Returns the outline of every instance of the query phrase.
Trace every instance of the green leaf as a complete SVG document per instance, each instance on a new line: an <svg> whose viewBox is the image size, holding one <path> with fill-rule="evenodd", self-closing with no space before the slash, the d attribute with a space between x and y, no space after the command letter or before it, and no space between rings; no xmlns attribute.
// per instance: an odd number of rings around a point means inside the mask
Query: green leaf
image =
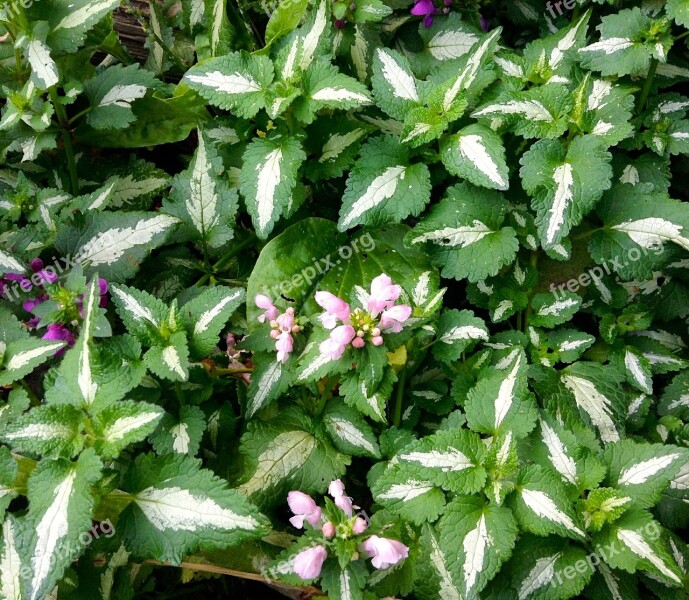
<svg viewBox="0 0 689 600"><path fill-rule="evenodd" d="M528 390L526 376L526 357L520 349L507 364L503 370L491 369L486 376L480 376L476 385L468 392L465 407L469 427L474 431L496 435L506 432L511 432L517 437L526 436L535 426L537 414L534 398Z"/></svg>
<svg viewBox="0 0 689 600"><path fill-rule="evenodd" d="M433 522L442 514L445 506L445 495L441 489L432 482L419 479L407 473L408 469L394 465L389 465L387 469L377 478L371 487L372 493L375 501L402 518L418 525L426 521Z"/></svg>
<svg viewBox="0 0 689 600"><path fill-rule="evenodd" d="M365 456L373 458L380 458L380 450L377 437L370 425L364 419L358 410L336 402L331 402L323 415L323 422L334 445L341 452L354 456Z"/></svg>
<svg viewBox="0 0 689 600"><path fill-rule="evenodd" d="M505 159L505 151L500 137L489 129L481 125L471 125L464 128L454 135L447 138L441 150L441 158L450 173L461 177L476 185L501 190L507 190L509 186L508 169Z"/></svg>
<svg viewBox="0 0 689 600"><path fill-rule="evenodd" d="M425 524L422 529L419 545L420 551L416 569L414 590L421 600L461 600L460 586L456 581L458 575L454 576L450 566L451 556L456 553L456 548L452 548L452 552L447 554L441 546L438 533L434 527L429 524Z"/></svg>
<svg viewBox="0 0 689 600"><path fill-rule="evenodd" d="M185 332L176 332L171 335L164 345L157 346L150 348L144 356L144 361L148 369L156 375L162 378L169 379L173 381L186 381L189 376L189 351Z"/></svg>
<svg viewBox="0 0 689 600"><path fill-rule="evenodd" d="M180 310L180 315L188 336L191 353L199 358L204 358L210 355L213 350L218 344L219 337L231 316L245 301L245 291L240 288L231 288L224 286L214 286L206 290L182 306Z"/></svg>
<svg viewBox="0 0 689 600"><path fill-rule="evenodd" d="M139 456L125 478L124 489L133 496L133 501L120 516L118 525L127 546L135 556L179 564L183 558L198 549L212 549L223 548L266 535L270 528L269 521L237 491L228 489L225 482L208 470L200 468L200 461L172 454L161 457L147 454Z"/></svg>
<svg viewBox="0 0 689 600"><path fill-rule="evenodd" d="M250 419L285 393L292 381L292 372L282 363L276 360L274 354L257 353L252 356L255 367L251 377L251 382L247 391L246 418Z"/></svg>
<svg viewBox="0 0 689 600"><path fill-rule="evenodd" d="M349 566L341 567L333 562L328 562L324 567L322 575L322 582L324 590L328 592L328 597L337 598L341 600L363 600L367 573L364 566L359 562L352 562Z"/></svg>
<svg viewBox="0 0 689 600"><path fill-rule="evenodd" d="M286 3L280 3L272 14L266 26L265 37L265 41L267 46L271 44L281 37L289 33L297 27L306 13L309 4L307 0L295 0L294 2Z"/></svg>
<svg viewBox="0 0 689 600"><path fill-rule="evenodd" d="M13 499L18 495L18 491L14 485L18 470L18 466L9 449L3 445L0 449L0 519L4 518L5 512ZM5 413L7 407L2 407L0 414ZM0 584L0 591L2 587Z"/></svg>
<svg viewBox="0 0 689 600"><path fill-rule="evenodd" d="M510 510L504 507L485 505L481 498L469 496L460 496L447 506L445 514L437 525L440 535L440 545L448 559L448 566L464 598L479 598L479 593L498 572L503 562L509 558L518 534L518 528Z"/></svg>
<svg viewBox="0 0 689 600"><path fill-rule="evenodd" d="M240 178L242 194L257 233L261 239L267 238L279 218L291 212L297 172L301 164L306 158L300 142L296 139L284 135L265 138L256 138L248 145L243 157L243 164Z"/></svg>
<svg viewBox="0 0 689 600"><path fill-rule="evenodd" d="M24 38L18 40L16 44L22 48L31 68L31 80L36 87L41 90L47 90L58 83L59 79L59 74L57 66L51 55L50 49L45 43L45 33L47 33L47 23L43 22L39 22L34 25L32 39Z"/></svg>
<svg viewBox="0 0 689 600"><path fill-rule="evenodd" d="M92 526L92 515L95 503L90 487L100 479L102 464L93 451L89 449L83 452L74 464L65 460L41 462L32 473L28 482L29 511L26 517L27 532L22 544L22 563L30 566L30 578L23 581L24 597L35 600L49 594L73 559L74 550L65 552L65 548L83 549L83 543L79 542L80 535L89 531Z"/></svg>
<svg viewBox="0 0 689 600"><path fill-rule="evenodd" d="M67 458L77 455L83 446L84 440L82 434L84 424L83 413L75 407L68 405L59 406L39 406L10 423L5 424L0 435L8 444L22 452L47 456L61 456Z"/></svg>
<svg viewBox="0 0 689 600"><path fill-rule="evenodd" d="M339 229L345 231L356 225L379 225L391 222L399 222L411 215L418 216L430 199L431 188L429 171L426 165L419 163L410 165L408 151L393 138L388 136L370 139L362 146L361 154L350 173L340 212Z"/></svg>
<svg viewBox="0 0 689 600"><path fill-rule="evenodd" d="M156 428L164 412L160 407L148 403L125 400L106 407L94 414L94 430L96 438L95 449L103 459L115 459L127 446L141 441L148 437Z"/></svg>
<svg viewBox="0 0 689 600"><path fill-rule="evenodd" d="M658 28L652 33L655 23L650 17L646 16L638 6L602 18L601 24L597 27L601 35L600 40L579 50L582 61L581 65L585 68L601 72L603 76L618 75L641 74L647 69L653 57L665 62L667 51L672 43L672 38L662 28Z"/></svg>
<svg viewBox="0 0 689 600"><path fill-rule="evenodd" d="M605 527L600 533L593 535L596 546L608 548L611 543L619 551L606 553L606 562L611 566L631 573L641 570L651 573L663 582L667 582L674 586L681 585L683 575L667 546L667 538L663 534L663 530L650 514L641 510L636 510L625 513L620 519Z"/></svg>
<svg viewBox="0 0 689 600"><path fill-rule="evenodd" d="M150 250L162 244L173 227L179 222L176 218L163 214L153 215L142 212L114 213L105 212L87 216L85 229L79 233L76 242L63 237L62 244L59 235L56 244L58 248L66 253L73 249L73 254L83 265L86 273L90 274L97 270L102 277L116 281L132 276L136 271L139 264Z"/></svg>
<svg viewBox="0 0 689 600"><path fill-rule="evenodd" d="M684 0L667 0L665 7L666 13L679 25L686 27L689 27L689 4Z"/></svg>
<svg viewBox="0 0 689 600"><path fill-rule="evenodd" d="M484 321L476 317L472 311L466 310L461 311L455 310L446 310L441 316L438 322L436 338L433 348L433 354L439 360L449 363L456 362L467 349L474 346L479 341L488 341L489 333Z"/></svg>
<svg viewBox="0 0 689 600"><path fill-rule="evenodd" d="M252 421L248 423L246 433L242 436L240 449L245 461L243 483L236 489L262 505L282 504L289 490L298 489L306 493L323 493L330 482L343 475L351 459L337 451L326 441L316 437L310 430L310 423L307 418L293 411L289 412L283 409L278 418L271 422Z"/></svg>
<svg viewBox="0 0 689 600"><path fill-rule="evenodd" d="M540 294L536 294L533 298L531 303L533 311L530 323L538 327L544 327L551 328L569 321L573 316L581 308L582 302L581 296L568 291L563 291L558 293L547 292Z"/></svg>
<svg viewBox="0 0 689 600"><path fill-rule="evenodd" d="M151 443L158 454L175 453L192 457L198 453L203 434L206 429L206 420L203 411L197 406L181 406L178 419L167 413L163 418L157 430L151 438Z"/></svg>
<svg viewBox="0 0 689 600"><path fill-rule="evenodd" d="M169 202L165 203L164 208L168 213L179 218L192 239L199 240L204 247L218 248L233 238L233 227L238 206L238 196L236 190L232 189L223 174L224 168L216 150L204 131L199 131L199 145L187 170L180 174L174 179Z"/></svg>
<svg viewBox="0 0 689 600"><path fill-rule="evenodd" d="M662 493L678 473L680 469L689 459L689 450L670 445L643 443L638 443L631 440L625 440L612 444L607 445L604 452L604 458L609 467L608 485L620 490L640 506L645 507L651 507L658 502Z"/></svg>
<svg viewBox="0 0 689 600"><path fill-rule="evenodd" d="M0 572L0 592L5 600L22 600L21 587L21 575L26 567L22 565L22 561L19 552L21 540L20 535L21 524L12 515L8 515L2 524L2 537L0 537L0 564L3 568Z"/></svg>
<svg viewBox="0 0 689 600"><path fill-rule="evenodd" d="M518 245L516 233L511 227L502 227L508 208L506 203L497 193L463 184L459 184L449 188L446 195L440 203L432 207L429 213L406 238L406 243L412 245L426 243L432 261L442 268L443 277L459 279L468 278L472 283L496 274L504 266L512 262L516 256Z"/></svg>
<svg viewBox="0 0 689 600"><path fill-rule="evenodd" d="M593 576L593 568L586 553L582 548L568 543L561 538L552 536L544 538L527 534L522 537L517 544L508 567L511 577L511 587L519 594L519 598L534 600L564 600L577 597Z"/></svg>
<svg viewBox="0 0 689 600"><path fill-rule="evenodd" d="M407 59L395 50L390 49L378 48L373 59L373 73L372 80L373 92L380 107L390 116L397 119L404 119L409 110L420 105L419 84L412 73Z"/></svg>
<svg viewBox="0 0 689 600"><path fill-rule="evenodd" d="M50 341L34 338L12 341L5 346L5 342L0 342L0 349L5 350L0 353L2 357L0 373L0 385L7 385L22 378L48 359L54 356L56 352L66 345L61 341Z"/></svg>
<svg viewBox="0 0 689 600"><path fill-rule="evenodd" d="M441 431L406 446L396 457L405 475L412 475L423 481L429 481L448 491L459 493L474 493L483 487L487 474L481 464L484 453L484 447L475 433L465 430Z"/></svg>
<svg viewBox="0 0 689 600"><path fill-rule="evenodd" d="M471 115L475 118L496 119L504 120L516 133L528 139L533 138L540 138L553 139L560 137L568 128L568 117L572 104L571 96L567 87L559 84L551 84L544 86L534 87L529 90L521 92L508 92L502 95L497 102L481 107Z"/></svg>
<svg viewBox="0 0 689 600"><path fill-rule="evenodd" d="M140 341L149 345L162 328L168 314L168 310L165 304L159 299L146 292L123 285L112 285L110 290L117 313L122 320L128 331Z"/></svg>
<svg viewBox="0 0 689 600"><path fill-rule="evenodd" d="M573 508L564 487L557 476L537 465L532 465L521 470L518 481L517 490L510 498L514 514L523 530L542 536L554 533L564 537L570 537L577 540L584 539L586 535L577 522Z"/></svg>
<svg viewBox="0 0 689 600"><path fill-rule="evenodd" d="M212 105L225 110L231 110L241 117L248 118L255 116L260 109L265 107L264 93L274 78L272 62L265 56L251 55L246 52L235 52L205 61L194 66L184 75L183 82L196 91Z"/></svg>
<svg viewBox="0 0 689 600"><path fill-rule="evenodd" d="M626 415L628 401L625 391L619 386L624 378L612 368L594 363L578 362L561 371L561 381L582 416L596 428L603 443L607 443L619 441L624 433L623 423Z"/></svg>
<svg viewBox="0 0 689 600"><path fill-rule="evenodd" d="M541 140L521 157L522 168L520 173L524 187L533 198L532 205L537 213L536 222L540 239L544 248L551 248L561 242L574 226L578 225L600 199L604 191L610 188L612 175L611 156L606 150L603 142L594 136L575 137L567 149L557 140Z"/></svg>
<svg viewBox="0 0 689 600"><path fill-rule="evenodd" d="M124 67L117 65L107 68L88 82L85 87L86 94L90 102L91 109L86 118L89 125L95 129L118 129L125 128L137 119L131 108L132 103L143 97L152 86L154 81L154 74L139 68L138 63Z"/></svg>

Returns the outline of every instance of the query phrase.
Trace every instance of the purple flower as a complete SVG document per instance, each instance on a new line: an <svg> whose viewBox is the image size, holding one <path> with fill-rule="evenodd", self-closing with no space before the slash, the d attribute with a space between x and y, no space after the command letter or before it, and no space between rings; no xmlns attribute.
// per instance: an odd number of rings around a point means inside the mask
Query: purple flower
<svg viewBox="0 0 689 600"><path fill-rule="evenodd" d="M489 20L482 16L481 15L480 20L481 27L484 32L488 32L491 28L491 24Z"/></svg>
<svg viewBox="0 0 689 600"><path fill-rule="evenodd" d="M46 295L42 295L26 301L22 305L25 311L30 312L38 305L48 300L50 296Z"/></svg>
<svg viewBox="0 0 689 600"><path fill-rule="evenodd" d="M315 579L320 575L323 563L327 557L327 552L325 547L320 545L302 551L295 556L294 563L294 569L295 573L305 580Z"/></svg>
<svg viewBox="0 0 689 600"><path fill-rule="evenodd" d="M430 27L433 21L433 16L437 11L434 2L431 0L415 0L415 4L410 13L417 16L424 16L424 27Z"/></svg>
<svg viewBox="0 0 689 600"><path fill-rule="evenodd" d="M361 549L367 553L372 559L372 565L378 569L385 569L397 563L408 556L408 547L398 541L373 535L361 545Z"/></svg>
<svg viewBox="0 0 689 600"><path fill-rule="evenodd" d="M64 325L57 323L48 325L47 332L42 337L42 339L56 341L65 341L70 346L74 346L75 339L73 335ZM65 348L62 348L55 353L55 356L59 356L65 352Z"/></svg>
<svg viewBox="0 0 689 600"><path fill-rule="evenodd" d="M271 321L277 317L278 313L278 309L274 305L270 298L262 294L257 294L254 299L256 306L264 310L264 313L258 317L258 321L261 323L265 322L266 320Z"/></svg>

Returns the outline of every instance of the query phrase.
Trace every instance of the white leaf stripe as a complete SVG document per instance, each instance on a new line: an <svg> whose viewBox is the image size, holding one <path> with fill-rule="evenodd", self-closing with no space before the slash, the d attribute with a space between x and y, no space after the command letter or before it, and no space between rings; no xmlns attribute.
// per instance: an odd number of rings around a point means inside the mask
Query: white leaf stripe
<svg viewBox="0 0 689 600"><path fill-rule="evenodd" d="M54 554L60 542L68 533L69 528L68 517L69 501L72 494L77 471L73 469L54 489L52 495L54 499L36 526L36 543L33 549L31 561L32 572L30 600L36 600L39 596L43 582L50 576L54 560Z"/></svg>
<svg viewBox="0 0 689 600"><path fill-rule="evenodd" d="M392 56L383 49L376 49L376 54L382 65L382 74L391 87L393 95L397 98L408 100L415 102L419 102L419 97L415 81L412 75L405 70Z"/></svg>
<svg viewBox="0 0 689 600"><path fill-rule="evenodd" d="M461 135L458 141L458 146L460 154L467 160L471 162L476 168L500 189L507 189L508 183L506 179L500 174L498 166L485 147L483 138L479 135Z"/></svg>
<svg viewBox="0 0 689 600"><path fill-rule="evenodd" d="M497 396L494 403L495 419L494 424L496 429L499 428L509 411L514 401L514 390L518 373L521 366L521 354L518 354L511 371L505 379L500 384Z"/></svg>
<svg viewBox="0 0 689 600"><path fill-rule="evenodd" d="M536 563L522 582L518 594L519 600L525 600L535 592L540 589L550 584L554 577L555 573L555 564L561 554L559 553L553 555L537 559Z"/></svg>
<svg viewBox="0 0 689 600"><path fill-rule="evenodd" d="M642 390L649 394L652 394L652 383L644 371L641 364L638 356L629 350L625 350L624 359L624 363L626 368L633 378L638 384Z"/></svg>
<svg viewBox="0 0 689 600"><path fill-rule="evenodd" d="M334 159L340 155L343 151L359 139L366 133L364 129L358 128L345 134L335 134L326 142L322 148L322 154L318 161L321 163Z"/></svg>
<svg viewBox="0 0 689 600"><path fill-rule="evenodd" d="M466 594L469 594L476 583L478 576L483 569L485 552L489 544L489 538L486 523L485 515L482 513L475 528L466 535L463 541L464 558L463 571Z"/></svg>
<svg viewBox="0 0 689 600"><path fill-rule="evenodd" d="M182 366L180 357L175 346L171 345L166 347L162 351L162 358L167 367L173 372L177 374L183 381L187 376Z"/></svg>
<svg viewBox="0 0 689 600"><path fill-rule="evenodd" d="M3 551L0 557L0 596L5 600L21 600L20 581L20 577L22 569L15 536L15 528L14 521L6 519L2 526L3 547Z"/></svg>
<svg viewBox="0 0 689 600"><path fill-rule="evenodd" d="M664 562L653 550L639 532L631 530L621 529L617 529L617 539L621 542L635 554L641 558L648 561L660 571L664 575L676 583L681 583L680 579Z"/></svg>
<svg viewBox="0 0 689 600"><path fill-rule="evenodd" d="M173 426L169 431L173 439L172 448L174 452L181 454L186 454L189 452L191 440L188 430L188 424L182 422Z"/></svg>
<svg viewBox="0 0 689 600"><path fill-rule="evenodd" d="M25 268L21 263L11 256L4 251L0 250L0 269L5 273L10 272L23 273L25 272Z"/></svg>
<svg viewBox="0 0 689 600"><path fill-rule="evenodd" d="M325 0L321 0L317 10L313 25L309 32L304 37L302 47L302 53L300 63L301 69L305 70L311 65L322 36L327 25L327 17L326 12L327 4Z"/></svg>
<svg viewBox="0 0 689 600"><path fill-rule="evenodd" d="M9 440L27 440L50 441L61 438L69 438L73 436L74 432L68 424L62 423L31 423L16 430L5 434L4 437Z"/></svg>
<svg viewBox="0 0 689 600"><path fill-rule="evenodd" d="M22 351L13 355L7 363L5 367L7 371L15 371L25 366L35 359L44 357L49 354L53 353L64 345L64 342L53 342L29 350Z"/></svg>
<svg viewBox="0 0 689 600"><path fill-rule="evenodd" d="M580 300L573 298L568 298L566 299L557 301L551 304L547 304L541 307L538 311L539 316L560 316L564 310L578 306Z"/></svg>
<svg viewBox="0 0 689 600"><path fill-rule="evenodd" d="M612 229L624 232L638 245L645 248L653 248L666 241L673 242L686 250L689 250L689 239L681 235L683 227L659 217L650 217L632 221L628 221L613 226Z"/></svg>
<svg viewBox="0 0 689 600"><path fill-rule="evenodd" d="M283 154L281 148L276 148L267 155L263 163L259 163L256 168L258 172L256 194L256 204L258 216L258 223L260 231L265 231L267 227L273 218L276 204L275 199L275 194L281 179L281 163L283 158Z"/></svg>
<svg viewBox="0 0 689 600"><path fill-rule="evenodd" d="M370 441L366 439L365 434L355 426L356 425L346 419L334 416L328 416L325 420L333 426L334 434L346 442L356 447L361 448L372 454L376 454L377 452L375 447Z"/></svg>
<svg viewBox="0 0 689 600"><path fill-rule="evenodd" d="M118 418L113 422L104 430L103 437L106 441L111 442L118 441L135 431L155 421L161 417L162 413L157 410L152 412L145 412L135 415Z"/></svg>
<svg viewBox="0 0 689 600"><path fill-rule="evenodd" d="M459 58L467 53L478 40L478 37L472 33L460 31L445 31L437 34L430 40L427 47L432 56L438 60L450 60Z"/></svg>
<svg viewBox="0 0 689 600"><path fill-rule="evenodd" d="M576 405L587 413L595 427L599 430L602 441L607 443L612 442L619 441L620 437L615 424L612 418L612 409L610 400L597 390L594 384L587 379L571 375L566 375L561 378L563 383L574 395Z"/></svg>
<svg viewBox="0 0 689 600"><path fill-rule="evenodd" d="M117 286L112 286L111 289L113 294L121 300L124 306L123 307L135 321L140 321L142 320L150 322L154 327L158 328L158 323L150 310L142 304L133 296Z"/></svg>
<svg viewBox="0 0 689 600"><path fill-rule="evenodd" d="M560 525L582 537L585 537L584 532L579 528L575 524L571 517L558 508L555 502L546 493L539 490L531 490L526 488L521 490L521 495L523 500L527 507L540 517Z"/></svg>
<svg viewBox="0 0 689 600"><path fill-rule="evenodd" d="M525 100L521 101L515 100L511 101L490 105L474 113L472 116L477 117L489 115L497 113L499 114L510 115L514 114L521 115L530 120L535 121L553 122L553 117L541 102L534 100Z"/></svg>
<svg viewBox="0 0 689 600"><path fill-rule="evenodd" d="M200 315L195 325L193 335L197 336L205 332L213 321L222 311L226 306L237 298L242 295L242 290L235 290L233 293L228 295L212 308L206 311Z"/></svg>
<svg viewBox="0 0 689 600"><path fill-rule="evenodd" d="M257 457L257 468L250 480L236 489L249 496L260 490L268 489L287 479L292 473L302 468L318 445L317 441L312 435L305 431L288 431L278 435L267 449Z"/></svg>
<svg viewBox="0 0 689 600"><path fill-rule="evenodd" d="M98 107L113 105L124 108L129 108L132 101L141 98L146 94L147 89L145 85L130 84L128 85L117 85L110 89L100 101Z"/></svg>
<svg viewBox="0 0 689 600"><path fill-rule="evenodd" d="M188 74L184 77L189 81L215 90L227 94L237 95L258 92L262 91L261 85L255 81L251 75L238 72L228 75L216 70L203 74Z"/></svg>
<svg viewBox="0 0 689 600"><path fill-rule="evenodd" d="M189 183L191 191L185 201L186 210L194 227L202 236L206 236L209 231L218 224L219 219L218 202L219 198L212 173L212 165L209 158L206 146L206 141L203 135L199 135L199 142Z"/></svg>
<svg viewBox="0 0 689 600"><path fill-rule="evenodd" d="M370 103L370 99L364 94L341 87L325 87L320 89L311 95L311 99L319 101L351 101L365 104Z"/></svg>
<svg viewBox="0 0 689 600"><path fill-rule="evenodd" d="M119 5L119 0L93 0L84 6L71 12L60 21L54 28L54 30L65 29L71 29L79 27L89 22L93 22L93 18L112 10Z"/></svg>
<svg viewBox="0 0 689 600"><path fill-rule="evenodd" d="M406 166L389 167L380 175L373 180L363 195L357 199L342 220L341 227L346 228L365 213L376 207L393 196L397 189L399 182L404 179L406 172Z"/></svg>
<svg viewBox="0 0 689 600"><path fill-rule="evenodd" d="M444 472L456 472L475 466L459 449L451 447L444 451L412 452L400 455L400 460L419 463L421 465L428 468L437 468Z"/></svg>
<svg viewBox="0 0 689 600"><path fill-rule="evenodd" d="M678 458L682 455L678 453L674 453L665 456L657 457L643 461L629 467L621 472L618 482L619 485L640 485L645 483L652 477L661 472L673 463Z"/></svg>
<svg viewBox="0 0 689 600"><path fill-rule="evenodd" d="M57 83L59 79L57 66L50 55L50 50L44 43L39 40L32 40L28 42L27 51L27 59L31 65L32 73L40 80L42 89L48 89Z"/></svg>
<svg viewBox="0 0 689 600"><path fill-rule="evenodd" d="M568 163L566 163L557 167L553 173L553 180L556 187L553 200L553 204L549 212L549 219L546 234L546 240L548 244L552 244L560 231L565 221L565 214L573 198L574 192L574 183L572 166Z"/></svg>
<svg viewBox="0 0 689 600"><path fill-rule="evenodd" d="M393 484L388 490L378 495L377 498L381 500L399 500L403 502L407 502L425 494L434 489L435 486L430 482L414 480L413 479L406 482Z"/></svg>
<svg viewBox="0 0 689 600"><path fill-rule="evenodd" d="M425 233L412 239L413 244L431 241L443 246L458 246L462 248L478 242L486 236L493 232L490 228L480 221L474 219L473 224L456 227L447 227L437 230Z"/></svg>
<svg viewBox="0 0 689 600"><path fill-rule="evenodd" d="M257 384L257 390L250 402L247 408L247 417L251 417L259 410L263 407L264 403L279 381L282 376L282 364L275 360L262 375Z"/></svg>
<svg viewBox="0 0 689 600"><path fill-rule="evenodd" d="M186 531L197 532L206 529L217 529L228 531L239 529L251 531L259 528L259 523L252 517L239 514L229 509L222 507L212 499L201 495L194 494L188 490L177 487L161 488L149 487L135 495L135 502L152 525L160 531Z"/></svg>
<svg viewBox="0 0 689 600"><path fill-rule="evenodd" d="M543 420L541 424L542 438L543 442L548 450L548 455L551 462L556 471L561 475L564 480L572 484L576 484L576 464L573 458L567 454L567 450L564 444L557 435L556 431L552 428Z"/></svg>
<svg viewBox="0 0 689 600"><path fill-rule="evenodd" d="M431 547L431 553L430 558L439 576L439 594L440 600L462 600L462 596L456 587L452 576L448 569L446 559L435 535L431 532L429 536Z"/></svg>
<svg viewBox="0 0 689 600"><path fill-rule="evenodd" d="M441 335L438 341L447 344L451 344L456 341L473 339L476 340L489 340L488 332L484 329L470 324L465 326L458 326L453 328Z"/></svg>
<svg viewBox="0 0 689 600"><path fill-rule="evenodd" d="M167 215L160 215L147 219L140 220L134 227L115 228L99 233L82 245L76 257L76 261L92 266L103 264L111 265L121 258L127 251L137 246L148 244L156 235L164 232L179 221L175 218Z"/></svg>
<svg viewBox="0 0 689 600"><path fill-rule="evenodd" d="M615 53L628 48L634 45L632 41L627 38L613 37L611 38L607 38L583 48L578 52L603 52L607 55Z"/></svg>

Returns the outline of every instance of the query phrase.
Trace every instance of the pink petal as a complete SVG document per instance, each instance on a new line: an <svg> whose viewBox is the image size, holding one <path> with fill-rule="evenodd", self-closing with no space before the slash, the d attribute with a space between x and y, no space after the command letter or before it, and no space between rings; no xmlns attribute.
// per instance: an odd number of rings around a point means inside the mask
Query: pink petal
<svg viewBox="0 0 689 600"><path fill-rule="evenodd" d="M350 312L350 308L348 303L331 293L326 291L320 291L315 294L315 300L325 311L331 315L333 315L343 322L349 319Z"/></svg>
<svg viewBox="0 0 689 600"><path fill-rule="evenodd" d="M294 563L294 569L295 573L305 580L314 579L320 575L323 563L327 557L327 552L324 546L318 546L301 551L295 556Z"/></svg>

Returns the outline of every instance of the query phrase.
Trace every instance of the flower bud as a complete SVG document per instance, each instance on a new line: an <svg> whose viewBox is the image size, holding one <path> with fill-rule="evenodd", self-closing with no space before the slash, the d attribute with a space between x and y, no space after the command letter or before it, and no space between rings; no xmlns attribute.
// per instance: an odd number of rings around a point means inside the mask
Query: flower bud
<svg viewBox="0 0 689 600"><path fill-rule="evenodd" d="M358 349L363 348L365 345L365 340L361 337L356 337L352 342L352 346Z"/></svg>
<svg viewBox="0 0 689 600"><path fill-rule="evenodd" d="M335 526L330 522L326 522L322 527L322 531L323 535L327 538L332 538L335 534Z"/></svg>
<svg viewBox="0 0 689 600"><path fill-rule="evenodd" d="M373 337L372 340L371 340L374 346L379 346L383 344L383 337L381 336L375 336L377 337Z"/></svg>
<svg viewBox="0 0 689 600"><path fill-rule="evenodd" d="M277 329L272 329L269 334L272 339L277 339L280 335L280 331Z"/></svg>
<svg viewBox="0 0 689 600"><path fill-rule="evenodd" d="M380 328L377 327L372 330L371 334L373 337L377 337L381 336L381 332Z"/></svg>
<svg viewBox="0 0 689 600"><path fill-rule="evenodd" d="M367 529L368 525L364 519L358 516L353 523L352 529L355 534L361 534Z"/></svg>

